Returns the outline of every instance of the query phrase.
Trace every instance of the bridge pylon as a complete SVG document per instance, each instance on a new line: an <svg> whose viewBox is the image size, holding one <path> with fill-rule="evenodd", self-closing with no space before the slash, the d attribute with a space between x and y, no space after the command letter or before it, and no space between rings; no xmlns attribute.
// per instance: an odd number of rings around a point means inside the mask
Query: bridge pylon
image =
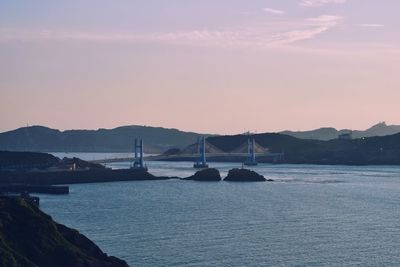
<svg viewBox="0 0 400 267"><path fill-rule="evenodd" d="M203 136L200 138L199 136L197 142L198 152L199 156L197 161L194 163L193 167L196 169L204 169L208 168L208 165L206 161L206 157L205 142L205 137Z"/></svg>
<svg viewBox="0 0 400 267"><path fill-rule="evenodd" d="M255 149L255 140L253 137L251 140L249 136L248 141L248 154L247 159L244 163L244 165L249 166L257 166L258 164L257 160L256 162Z"/></svg>
<svg viewBox="0 0 400 267"><path fill-rule="evenodd" d="M142 138L140 139L135 138L134 145L134 158L133 162L131 166L132 169L138 169L147 171L148 170L144 163L143 156L144 147L144 143Z"/></svg>

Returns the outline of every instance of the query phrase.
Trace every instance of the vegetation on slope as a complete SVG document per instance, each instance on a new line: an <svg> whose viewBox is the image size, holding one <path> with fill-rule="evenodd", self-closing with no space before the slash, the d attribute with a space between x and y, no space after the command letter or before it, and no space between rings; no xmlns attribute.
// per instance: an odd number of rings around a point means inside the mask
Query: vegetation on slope
<svg viewBox="0 0 400 267"><path fill-rule="evenodd" d="M42 212L36 207L19 198L0 197L0 266L15 267L19 266L38 267L72 267L70 266L82 267L86 266L111 267L128 266L125 262L114 257L108 256L104 253L91 241L77 231L66 227L53 221L51 217Z"/></svg>
<svg viewBox="0 0 400 267"><path fill-rule="evenodd" d="M86 152L132 152L135 138L144 138L146 153L160 153L172 147L177 147L182 148L194 142L200 134L180 131L176 129L169 129L157 127L137 126L125 126L112 129L84 130L73 130L61 131L41 126L34 126L30 127L24 127L11 131L0 133L0 150L25 151Z"/></svg>
<svg viewBox="0 0 400 267"><path fill-rule="evenodd" d="M299 139L294 137L280 134L257 134L252 136L258 144L269 149L270 152L279 153L284 152L285 156L284 163L322 164L371 165L379 164L392 165L396 165L400 164L400 134L380 137L374 137L349 140L334 140L326 141ZM248 136L244 135L236 135L234 136L224 136L210 137L206 140L216 147L226 152L230 152L243 143L247 142ZM258 162L267 162L266 158L259 156Z"/></svg>

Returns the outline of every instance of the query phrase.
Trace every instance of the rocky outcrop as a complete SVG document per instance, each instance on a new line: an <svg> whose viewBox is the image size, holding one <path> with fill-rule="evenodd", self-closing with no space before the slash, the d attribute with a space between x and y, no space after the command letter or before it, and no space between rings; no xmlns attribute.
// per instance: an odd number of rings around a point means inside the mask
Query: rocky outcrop
<svg viewBox="0 0 400 267"><path fill-rule="evenodd" d="M0 266L6 266L51 267L55 266L62 267L128 267L126 262L117 258L108 255L101 251L98 246L77 231L57 223L53 221L51 217L42 212L36 207L20 198L0 197Z"/></svg>
<svg viewBox="0 0 400 267"><path fill-rule="evenodd" d="M246 169L241 168L243 169L233 169L228 172L228 176L224 179L224 181L237 182L262 182L267 181L265 177L253 171Z"/></svg>
<svg viewBox="0 0 400 267"><path fill-rule="evenodd" d="M208 168L196 172L195 174L189 177L181 179L183 180L187 180L204 181L221 181L221 177L219 171L216 169L212 168Z"/></svg>

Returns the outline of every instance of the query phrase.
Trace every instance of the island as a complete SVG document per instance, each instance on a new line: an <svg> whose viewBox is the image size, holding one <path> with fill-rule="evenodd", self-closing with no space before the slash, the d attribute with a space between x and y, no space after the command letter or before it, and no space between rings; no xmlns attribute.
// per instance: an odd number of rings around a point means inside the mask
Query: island
<svg viewBox="0 0 400 267"><path fill-rule="evenodd" d="M208 168L196 172L195 174L189 177L181 179L181 180L185 180L204 181L221 181L221 177L220 172L216 169L212 168Z"/></svg>
<svg viewBox="0 0 400 267"><path fill-rule="evenodd" d="M224 181L233 182L264 182L268 180L262 175L261 175L254 171L248 169L240 168L242 169L236 168L229 171L227 176L224 180Z"/></svg>

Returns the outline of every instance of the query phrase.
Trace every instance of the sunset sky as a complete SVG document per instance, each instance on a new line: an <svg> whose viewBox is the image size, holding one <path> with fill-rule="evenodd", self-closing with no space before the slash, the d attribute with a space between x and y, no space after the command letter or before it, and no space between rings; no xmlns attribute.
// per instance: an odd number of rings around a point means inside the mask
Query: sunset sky
<svg viewBox="0 0 400 267"><path fill-rule="evenodd" d="M247 131L260 132L286 130L303 130L329 126L340 128L364 129L382 120L392 124L400 124L400 0L141 0L71 0L65 1L43 0L0 1L0 132L31 124L63 129L86 129L109 128L129 124L159 126L201 132L229 134Z"/></svg>

